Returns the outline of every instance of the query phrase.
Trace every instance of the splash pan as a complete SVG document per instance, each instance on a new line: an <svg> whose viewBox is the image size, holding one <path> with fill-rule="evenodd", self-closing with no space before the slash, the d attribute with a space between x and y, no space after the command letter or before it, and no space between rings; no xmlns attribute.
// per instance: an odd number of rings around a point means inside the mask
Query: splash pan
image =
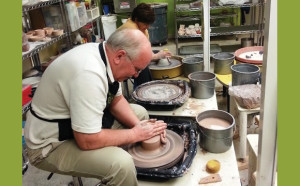
<svg viewBox="0 0 300 186"><path fill-rule="evenodd" d="M190 92L190 90L186 81L180 80L155 80L157 81L153 81L145 83L137 87L135 91L132 94L132 98L139 104L145 107L146 109L151 110L171 110L183 105L187 100L189 96Z"/></svg>

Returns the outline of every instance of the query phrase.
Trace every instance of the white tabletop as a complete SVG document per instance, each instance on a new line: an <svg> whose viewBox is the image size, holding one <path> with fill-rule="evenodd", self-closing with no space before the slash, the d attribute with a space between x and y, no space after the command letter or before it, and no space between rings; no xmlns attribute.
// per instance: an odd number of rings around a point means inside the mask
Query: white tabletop
<svg viewBox="0 0 300 186"><path fill-rule="evenodd" d="M217 110L218 108L217 104L216 93L214 93L214 94L211 98L205 99L198 99L190 97L182 106L170 111L152 111L148 110L149 115L162 116L170 116L189 117L196 117L198 113L208 110Z"/></svg>
<svg viewBox="0 0 300 186"><path fill-rule="evenodd" d="M139 186L198 186L199 181L203 178L210 175L210 174L206 172L205 166L208 161L214 159L218 160L221 164L221 168L219 172L222 181L220 182L205 184L205 186L239 186L241 185L235 153L233 145L229 150L223 153L211 153L203 151L200 147L198 142L197 147L197 152L194 158L191 166L185 175L181 177L159 182L154 182L142 180L139 180ZM208 110L218 110L216 95L215 93L211 98L203 99L189 98L186 103L182 106L174 110L170 111L148 111L149 115L166 116L194 117L199 113Z"/></svg>
<svg viewBox="0 0 300 186"><path fill-rule="evenodd" d="M185 175L181 177L159 182L154 182L142 180L138 180L139 186L194 186L198 186L199 181L203 178L210 175L210 174L206 172L206 163L210 160L215 159L219 161L221 165L221 169L218 173L223 181L219 182L206 184L200 184L207 186L240 186L240 180L237 163L233 146L227 151L223 153L212 153L206 152L201 150L201 149L198 143L197 148L197 153L193 161L191 166Z"/></svg>

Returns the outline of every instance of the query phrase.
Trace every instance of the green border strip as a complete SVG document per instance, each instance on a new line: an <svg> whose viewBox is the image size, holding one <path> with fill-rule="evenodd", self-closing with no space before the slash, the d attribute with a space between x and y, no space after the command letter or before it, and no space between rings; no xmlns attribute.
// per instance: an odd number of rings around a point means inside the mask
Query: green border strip
<svg viewBox="0 0 300 186"><path fill-rule="evenodd" d="M300 49L299 45L300 41L299 38L300 28L299 23L300 1L278 1L278 75L278 119L277 117L278 125L278 161L278 185L299 185L298 181L299 173L299 146L300 126L299 117L300 113L299 90L299 76L300 62L299 57Z"/></svg>
<svg viewBox="0 0 300 186"><path fill-rule="evenodd" d="M22 20L21 1L2 1L0 14L1 20L1 61L1 71L0 75L1 83L1 114L1 134L0 145L2 149L1 156L1 166L2 172L1 181L1 185L22 185L21 175L22 163L21 154L22 148L21 144L22 130L21 120L22 122L21 99L21 82L22 70L21 62L22 24Z"/></svg>

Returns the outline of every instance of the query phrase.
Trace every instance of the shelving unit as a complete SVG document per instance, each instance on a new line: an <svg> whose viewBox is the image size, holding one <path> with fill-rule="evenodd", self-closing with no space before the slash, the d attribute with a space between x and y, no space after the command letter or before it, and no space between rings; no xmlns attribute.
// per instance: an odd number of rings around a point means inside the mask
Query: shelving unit
<svg viewBox="0 0 300 186"><path fill-rule="evenodd" d="M238 15L235 13L227 13L229 14L224 14L214 15L209 18L211 19L215 19L224 18L231 17L235 17Z"/></svg>
<svg viewBox="0 0 300 186"><path fill-rule="evenodd" d="M228 35L245 34L250 34L255 33L259 31L258 26L259 25L249 25L245 26L241 26L223 27L211 27L211 31L210 36L215 36Z"/></svg>
<svg viewBox="0 0 300 186"><path fill-rule="evenodd" d="M221 5L214 6L210 6L210 8L211 10L216 9L232 8L237 8L248 7L261 6L261 3L257 2L259 3L246 3L239 5L235 5L231 4L229 5L225 5L219 6Z"/></svg>
<svg viewBox="0 0 300 186"><path fill-rule="evenodd" d="M210 6L210 0L205 0L207 1L203 1L203 18L204 30L205 34L203 34L204 58L204 68L207 72L210 68L210 50L208 46L210 46L210 37L213 36L237 35L240 34L250 34L250 37L254 37L254 34L257 34L257 37L260 38L257 43L257 45L262 45L262 41L263 33L262 34L263 26L263 14L264 0L260 0L256 3L247 3L240 5L225 5L221 6L217 5ZM210 20L212 19L221 18L221 16L229 16L229 15L223 15L225 14L219 16L211 15L211 10L223 9L228 8L242 8L245 7L251 7L251 15L250 25L239 25L235 26L217 27L211 27L210 24ZM256 7L259 7L259 14L258 19L256 25L255 22L255 16L254 14ZM235 15L231 15L230 16L234 16Z"/></svg>
<svg viewBox="0 0 300 186"><path fill-rule="evenodd" d="M22 12L24 20L24 30L28 31L32 30L30 17L29 15L29 11L30 11L41 8L54 5L59 4L60 8L60 14L63 22L64 28L60 28L64 30L64 34L60 36L56 37L51 37L51 40L47 42L30 42L30 50L26 52L22 52L22 61L27 60L25 59L31 58L33 66L38 68L42 65L39 59L39 52L44 49L61 40L66 38L68 48L71 48L71 44L69 30L67 24L68 26L68 21L66 17L66 12L64 4L65 0L48 0L50 1L41 2L31 5L26 5L22 6Z"/></svg>
<svg viewBox="0 0 300 186"><path fill-rule="evenodd" d="M179 1L178 0L174 0L174 10L175 28L175 38L176 50L176 54L180 53L179 52L178 47L178 43L180 39L190 39L188 38L195 39L199 39L200 42L202 40L202 36L201 34L191 35L184 35L180 36L178 33L178 29L179 29L178 23L183 22L187 22L199 23L200 27L201 25L201 8L192 8L186 9L188 8L182 8L179 6L177 6ZM190 3L194 1L185 1L184 4L179 3L182 5L189 6L187 3Z"/></svg>
<svg viewBox="0 0 300 186"><path fill-rule="evenodd" d="M30 50L26 52L22 52L22 61L26 60L26 59L30 58L32 62L32 66L38 68L42 65L39 59L39 52L44 49L48 47L61 40L66 39L67 48L69 49L73 47L73 43L71 42L72 34L89 24L90 24L96 22L97 26L97 30L98 34L101 34L100 29L100 16L93 19L89 21L84 25L73 31L71 31L70 23L67 17L67 11L65 5L65 3L69 0L48 0L50 1L41 2L31 5L23 5L22 7L23 19L24 30L26 31L33 30L30 19L29 12L33 10L49 6L59 5L60 9L60 15L62 20L62 24L64 28L59 28L64 30L64 34L60 36L56 37L51 37L51 40L47 42L29 42L30 44ZM96 6L98 6L100 0L96 0L98 1L95 1ZM94 34L94 28L93 24L92 24L92 29Z"/></svg>
<svg viewBox="0 0 300 186"><path fill-rule="evenodd" d="M209 32L209 37L214 36L219 36L247 34L251 34L250 37L254 37L254 34L261 35L257 37L262 37L262 31L263 27L262 22L262 12L264 4L262 0L260 0L256 3L247 3L240 5L224 5L222 6L218 5L214 5L210 6L210 1L208 9L204 9L203 3L201 9L193 9L187 10L189 9L183 7L188 7L188 3L194 2L192 1L185 1L183 2L178 0L174 0L174 5L175 25L176 31L175 29L175 34L176 54L180 53L179 52L178 47L180 39L185 38L183 39L192 38L200 38L198 42L204 41L204 36L203 31L207 29L210 33ZM179 36L178 32L179 26L178 22L195 22L197 21L201 22L202 28L201 34L194 35L190 36L185 35ZM236 9L244 8L247 7L251 8L251 21L250 25L240 25L238 19L239 17ZM211 22L217 19L229 19L234 20L236 24L229 26L210 26L210 24L203 24L204 15L204 11L209 14L208 19ZM260 7L259 14L260 14L257 23L255 24L254 10L256 7ZM221 10L224 9L229 9L233 12L217 13L214 14L210 12L216 10ZM177 6L181 8L176 8L177 2L184 6ZM262 45L261 40L257 42L258 45ZM197 12L196 11L200 13L196 15L192 12ZM185 2L187 4L181 4ZM192 15L188 15L192 13Z"/></svg>
<svg viewBox="0 0 300 186"><path fill-rule="evenodd" d="M24 12L28 12L28 11L40 8L51 5L57 3L61 2L61 0L49 0L51 1L39 2L38 3L31 5L26 5L22 6L23 13Z"/></svg>
<svg viewBox="0 0 300 186"><path fill-rule="evenodd" d="M260 31L260 24L254 24L254 21L252 20L250 25L239 26L221 27L211 27L211 31L210 36L230 35L243 34L251 34L256 33ZM240 5L232 5L214 6L210 6L210 10L214 10L230 8L236 8L234 9L241 8L250 7L254 8L258 6L262 6L264 5L260 2L256 3L247 3ZM211 14L210 19L214 19L227 17L236 16L233 14L227 14L229 15L224 15L216 16L212 15ZM251 20L252 18L253 20L253 16L251 16ZM253 15L253 10L252 13Z"/></svg>
<svg viewBox="0 0 300 186"><path fill-rule="evenodd" d="M59 28L64 30L64 34L63 34L59 36L53 37L52 36L50 41L40 42L29 42L30 50L25 52L22 52L22 62L30 58L32 67L34 68L40 69L41 67L41 63L39 57L39 52L44 49L52 45L57 42L62 40L65 39L67 40L67 45L70 49L71 44L69 36L68 27L67 28L68 23L65 15L64 0L50 0L43 2L39 2L35 4L22 6L23 24L25 32L26 31L33 30L31 23L32 23L29 14L30 11L42 8L59 4L60 9L60 13L63 23L64 28ZM25 154L26 149L23 145L22 148L22 158L23 162L22 169L22 174L24 175L28 167L28 159L27 159ZM31 105L31 101L29 101L29 102L22 106L22 115L24 115L29 109L30 103Z"/></svg>
<svg viewBox="0 0 300 186"><path fill-rule="evenodd" d="M100 29L100 23L99 23L101 19L100 15L99 17L97 17L89 21L84 25L80 27L75 30L70 32L69 35L71 38L71 35L78 31L84 27L90 24L92 24L92 30L94 34L93 22L96 22L97 26L95 27L97 27L97 31L99 35L99 38L101 34ZM69 30L71 30L70 27Z"/></svg>
<svg viewBox="0 0 300 186"><path fill-rule="evenodd" d="M63 35L56 37L51 38L51 41L45 42L39 42L42 43L36 46L32 49L26 52L23 52L22 56L22 60L26 60L28 58L32 57L36 54L37 54L42 50L50 46L58 41L59 41L67 37L68 37L69 34L68 33L64 33Z"/></svg>

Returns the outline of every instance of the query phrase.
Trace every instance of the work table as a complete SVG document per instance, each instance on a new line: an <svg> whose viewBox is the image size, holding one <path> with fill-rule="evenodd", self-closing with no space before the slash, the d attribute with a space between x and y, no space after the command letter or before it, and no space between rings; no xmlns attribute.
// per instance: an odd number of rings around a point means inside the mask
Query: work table
<svg viewBox="0 0 300 186"><path fill-rule="evenodd" d="M237 163L234 149L233 144L229 150L223 153L212 153L204 151L199 145L198 141L197 148L197 152L194 158L191 166L186 173L181 177L158 182L157 181L143 180L139 180L139 186L151 186L155 185L160 186L192 186L201 185L197 183L199 183L200 179L210 175L205 169L206 163L210 160L214 159L218 160L221 164L221 168L219 172L222 181L220 182L205 184L207 186L222 186L220 185L229 186L239 186L241 185ZM189 118L194 120L198 113L208 110L218 110L216 95L215 93L211 98L205 99L188 98L187 102L174 110L170 111L148 111L149 115L153 117L157 116L170 117L178 117Z"/></svg>

